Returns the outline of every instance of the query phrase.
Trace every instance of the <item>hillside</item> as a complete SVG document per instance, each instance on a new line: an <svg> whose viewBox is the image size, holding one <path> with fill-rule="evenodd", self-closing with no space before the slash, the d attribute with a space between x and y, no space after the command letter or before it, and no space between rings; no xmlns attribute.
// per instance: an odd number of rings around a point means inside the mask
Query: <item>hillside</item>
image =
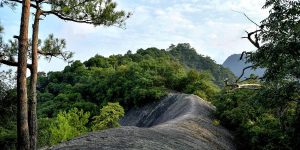
<svg viewBox="0 0 300 150"><path fill-rule="evenodd" d="M174 60L171 60L181 64L187 69L189 70L194 69L201 72L206 72L210 74L213 78L212 77L213 82L219 86L219 87L223 87L224 85L224 79L228 78L230 82L236 79L235 75L228 69L223 67L223 66L218 64L213 60L210 57L199 54L196 51L189 43L180 43L176 45L171 45L167 50L161 49L163 50L156 49L158 48L139 49L136 54L132 54L130 50L125 56L130 56L134 61L142 56L151 57L159 57L157 58L165 57L169 57Z"/></svg>
<svg viewBox="0 0 300 150"><path fill-rule="evenodd" d="M38 102L37 111L39 123L38 147L49 146L92 130L92 122L93 118L101 113L101 109L111 103L119 103L126 111L132 108L136 108L156 102L172 91L196 95L207 101L211 101L219 91L224 78L234 75L227 70L223 68L208 57L204 57L196 53L196 51L187 44L178 44L177 46L171 47L167 50L162 50L155 48L140 49L134 54L129 51L124 55L113 55L109 57L105 57L97 55L84 62L75 61L71 64L61 71L44 73L39 73L37 87L38 93L37 98ZM86 124L81 124L82 128L74 129L73 120L68 125L69 130L62 129L58 123L59 115L67 114L71 110L75 110L69 113L75 114L81 111L88 114ZM15 146L16 133L15 126L7 126L6 122L1 122L5 132L0 138L0 144L7 148ZM2 120L10 120L11 124L15 124L16 118L16 110L10 111L9 107L15 108L15 103L10 103L3 109L3 114L10 114L3 117ZM15 99L16 95L14 90L6 92L11 92L8 97L3 97L4 101L8 101ZM57 133L69 132L69 136L62 136ZM219 82L219 86L215 85Z"/></svg>
<svg viewBox="0 0 300 150"><path fill-rule="evenodd" d="M228 78L231 82L232 81L236 78L234 74L229 70L221 65L218 64L213 60L210 57L201 55L197 53L195 49L191 47L189 43L185 43L181 44L176 45L178 46L172 45L169 49L169 53L187 67L190 68L195 69L199 71L206 71L210 73L211 73L214 78L214 83L222 87L224 84L224 79Z"/></svg>
<svg viewBox="0 0 300 150"><path fill-rule="evenodd" d="M214 150L218 149L229 150L234 150L233 137L230 133L221 126L212 124L213 118L211 114L215 109L212 105L198 97L193 95L181 94L170 94L161 101L136 109L131 109L121 121L123 127L119 128L106 130L101 132L93 132L60 144L48 149L57 150L90 149L105 149L109 150L126 149L149 149L158 150L169 149L188 150L199 149Z"/></svg>
<svg viewBox="0 0 300 150"><path fill-rule="evenodd" d="M233 54L226 59L223 64L223 67L227 68L232 71L235 75L236 76L240 76L242 72L242 71L245 67L253 65L251 63L247 63L245 58L244 57L241 61L240 58L241 54ZM255 70L251 69L248 69L246 70L242 79L245 78L250 77L251 74L254 74L260 77L262 77L265 71L265 69L259 68Z"/></svg>

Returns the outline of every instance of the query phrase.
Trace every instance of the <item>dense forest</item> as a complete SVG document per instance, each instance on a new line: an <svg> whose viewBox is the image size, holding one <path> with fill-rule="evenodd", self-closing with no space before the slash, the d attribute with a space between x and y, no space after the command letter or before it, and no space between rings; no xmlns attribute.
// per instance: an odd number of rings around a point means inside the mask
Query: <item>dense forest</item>
<svg viewBox="0 0 300 150"><path fill-rule="evenodd" d="M16 40L10 40L8 44L3 40L2 34L4 29L0 26L0 63L11 66L18 67L16 83L12 72L0 73L0 147L4 149L33 149L54 145L92 131L100 131L105 129L119 127L119 119L124 116L127 110L160 100L169 93L176 92L194 94L216 106L214 125L223 125L234 134L237 149L297 149L300 145L300 36L300 8L300 1L266 0L263 8L268 10L269 15L259 23L256 23L244 14L256 27L255 31L247 32L245 38L257 49L253 51L244 51L241 56L252 66L246 67L241 73L250 68L266 68L265 73L261 78L253 75L244 80L234 76L232 72L218 64L209 57L197 54L196 50L187 43L172 45L166 49L149 48L145 49L139 49L134 53L130 51L123 55L114 55L107 57L96 55L84 62L77 60L71 63L61 71L53 72L37 72L37 62L39 55L47 58L60 57L67 61L72 57L72 53L66 53L62 51L65 47L65 41L54 38L52 34L43 42L38 39L38 28L40 16L54 15L63 20L89 24L109 26L116 25L123 27L124 21L132 15L123 11L115 11L116 3L109 0L98 9L92 9L95 4L102 4L103 1L84 1L80 3L76 1L50 1L46 4L51 6L51 11L43 11L43 1L15 1L5 0L0 2L0 6L7 5L15 7L17 2L23 6L20 30L20 35L16 36ZM36 10L33 32L33 39L28 40L28 28L30 12L30 7ZM30 76L25 75L27 67L30 71ZM13 59L18 56L18 61Z"/></svg>

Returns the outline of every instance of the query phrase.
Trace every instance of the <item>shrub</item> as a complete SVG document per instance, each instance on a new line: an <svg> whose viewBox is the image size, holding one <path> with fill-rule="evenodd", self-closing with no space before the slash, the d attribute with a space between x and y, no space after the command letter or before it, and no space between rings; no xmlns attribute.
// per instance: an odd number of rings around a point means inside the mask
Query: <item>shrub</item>
<svg viewBox="0 0 300 150"><path fill-rule="evenodd" d="M120 103L107 103L109 104L105 106L100 110L100 114L98 116L94 116L93 118L94 120L92 123L92 130L95 131L103 130L105 129L118 127L120 126L119 122L118 122L120 118L124 116L124 111L123 107L118 104Z"/></svg>
<svg viewBox="0 0 300 150"><path fill-rule="evenodd" d="M51 124L49 129L51 134L50 141L51 144L54 144L68 140L72 138L80 135L88 131L88 130L85 125L88 123L88 120L90 116L90 114L89 112L85 112L84 114L83 110L80 110L80 111L76 108L72 108L67 114L65 111L59 113L52 124Z"/></svg>

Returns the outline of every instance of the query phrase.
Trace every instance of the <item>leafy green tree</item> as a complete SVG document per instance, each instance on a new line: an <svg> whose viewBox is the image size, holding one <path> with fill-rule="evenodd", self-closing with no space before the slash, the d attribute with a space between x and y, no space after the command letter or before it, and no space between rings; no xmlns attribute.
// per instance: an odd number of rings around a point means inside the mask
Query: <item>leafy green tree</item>
<svg viewBox="0 0 300 150"><path fill-rule="evenodd" d="M108 103L106 107L105 105L100 111L100 113L98 116L94 116L93 118L94 120L92 123L92 129L93 131L97 131L106 129L111 128L115 128L120 126L119 121L120 118L124 116L124 111L123 107L118 104L120 103Z"/></svg>
<svg viewBox="0 0 300 150"><path fill-rule="evenodd" d="M269 16L258 25L258 30L248 33L246 38L258 49L253 52L245 52L247 60L253 63L253 68L266 68L266 71L260 82L263 86L258 91L242 90L236 90L232 91L224 90L214 102L217 108L217 114L221 119L223 124L235 131L238 145L240 149L296 149L299 147L300 115L299 110L300 86L299 65L300 67L299 35L300 1L266 0L264 7L269 9ZM256 82L254 79L249 82Z"/></svg>
<svg viewBox="0 0 300 150"><path fill-rule="evenodd" d="M281 112L276 115L276 117L280 118L280 125L284 124L284 119L291 109L289 108L291 103L297 102L295 111L297 115L297 119L293 121L289 120L294 122L294 133L290 135L294 138L295 144L290 144L296 146L292 148L299 147L300 139L300 126L300 110L299 101L300 97L299 93L300 89L300 56L300 33L299 26L300 10L299 6L300 2L299 0L288 1L280 0L266 0L265 5L262 7L269 9L269 16L262 21L258 26L258 30L248 33L247 39L258 49L253 52L246 52L248 61L252 62L254 68L261 67L266 69L265 75L262 78L267 88L263 91L262 98L268 100L268 104L265 106L271 106ZM288 133L289 128L285 128Z"/></svg>
<svg viewBox="0 0 300 150"><path fill-rule="evenodd" d="M278 99L276 98L288 94L284 92L280 93L274 93L274 90L268 90L269 87L265 89L261 89L261 91L245 89L236 90L232 91L224 90L222 92L213 102L217 109L216 114L221 118L221 123L234 132L236 137L236 142L239 149L293 149L293 134L295 133L293 125L297 117L296 112L296 102L288 102L287 106L283 105L280 110L272 101ZM285 102L281 102L282 105Z"/></svg>
<svg viewBox="0 0 300 150"><path fill-rule="evenodd" d="M56 144L70 139L76 136L78 136L88 131L86 125L90 116L90 112L83 112L83 110L79 110L76 108L74 108L67 112L65 111L59 113L52 124L51 124L49 129L51 134L50 141L51 144Z"/></svg>
<svg viewBox="0 0 300 150"><path fill-rule="evenodd" d="M220 90L218 86L217 86L212 82L211 75L208 73L202 72L200 73L195 70L192 70L188 72L186 77L182 79L182 85L186 85L187 86L183 87L183 91L186 93L192 93L206 100L211 101L214 97Z"/></svg>
<svg viewBox="0 0 300 150"><path fill-rule="evenodd" d="M299 48L300 47L299 34L300 32L299 27L300 7L299 9L300 1L298 0L291 1L275 0L267 0L264 7L270 9L268 17L261 22L260 29L256 31L252 32L248 34L248 39L257 47L256 51L252 53L248 53L249 61L253 62L255 67L261 66L262 67L267 68L264 78L269 81L281 80L284 79L299 80L300 76L299 63L299 57L300 53Z"/></svg>

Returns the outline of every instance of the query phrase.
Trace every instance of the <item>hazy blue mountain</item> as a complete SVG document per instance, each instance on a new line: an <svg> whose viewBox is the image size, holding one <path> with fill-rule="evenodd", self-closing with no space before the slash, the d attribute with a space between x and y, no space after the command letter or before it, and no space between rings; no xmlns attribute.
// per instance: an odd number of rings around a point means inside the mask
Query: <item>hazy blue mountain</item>
<svg viewBox="0 0 300 150"><path fill-rule="evenodd" d="M233 54L226 59L223 64L224 67L229 69L238 77L242 74L242 70L246 67L252 65L251 63L246 63L246 61L244 57L241 61L240 58L241 54ZM245 78L249 77L252 74L254 74L260 77L264 75L265 69L259 68L255 70L251 69L248 69L246 70L244 75L242 79Z"/></svg>

